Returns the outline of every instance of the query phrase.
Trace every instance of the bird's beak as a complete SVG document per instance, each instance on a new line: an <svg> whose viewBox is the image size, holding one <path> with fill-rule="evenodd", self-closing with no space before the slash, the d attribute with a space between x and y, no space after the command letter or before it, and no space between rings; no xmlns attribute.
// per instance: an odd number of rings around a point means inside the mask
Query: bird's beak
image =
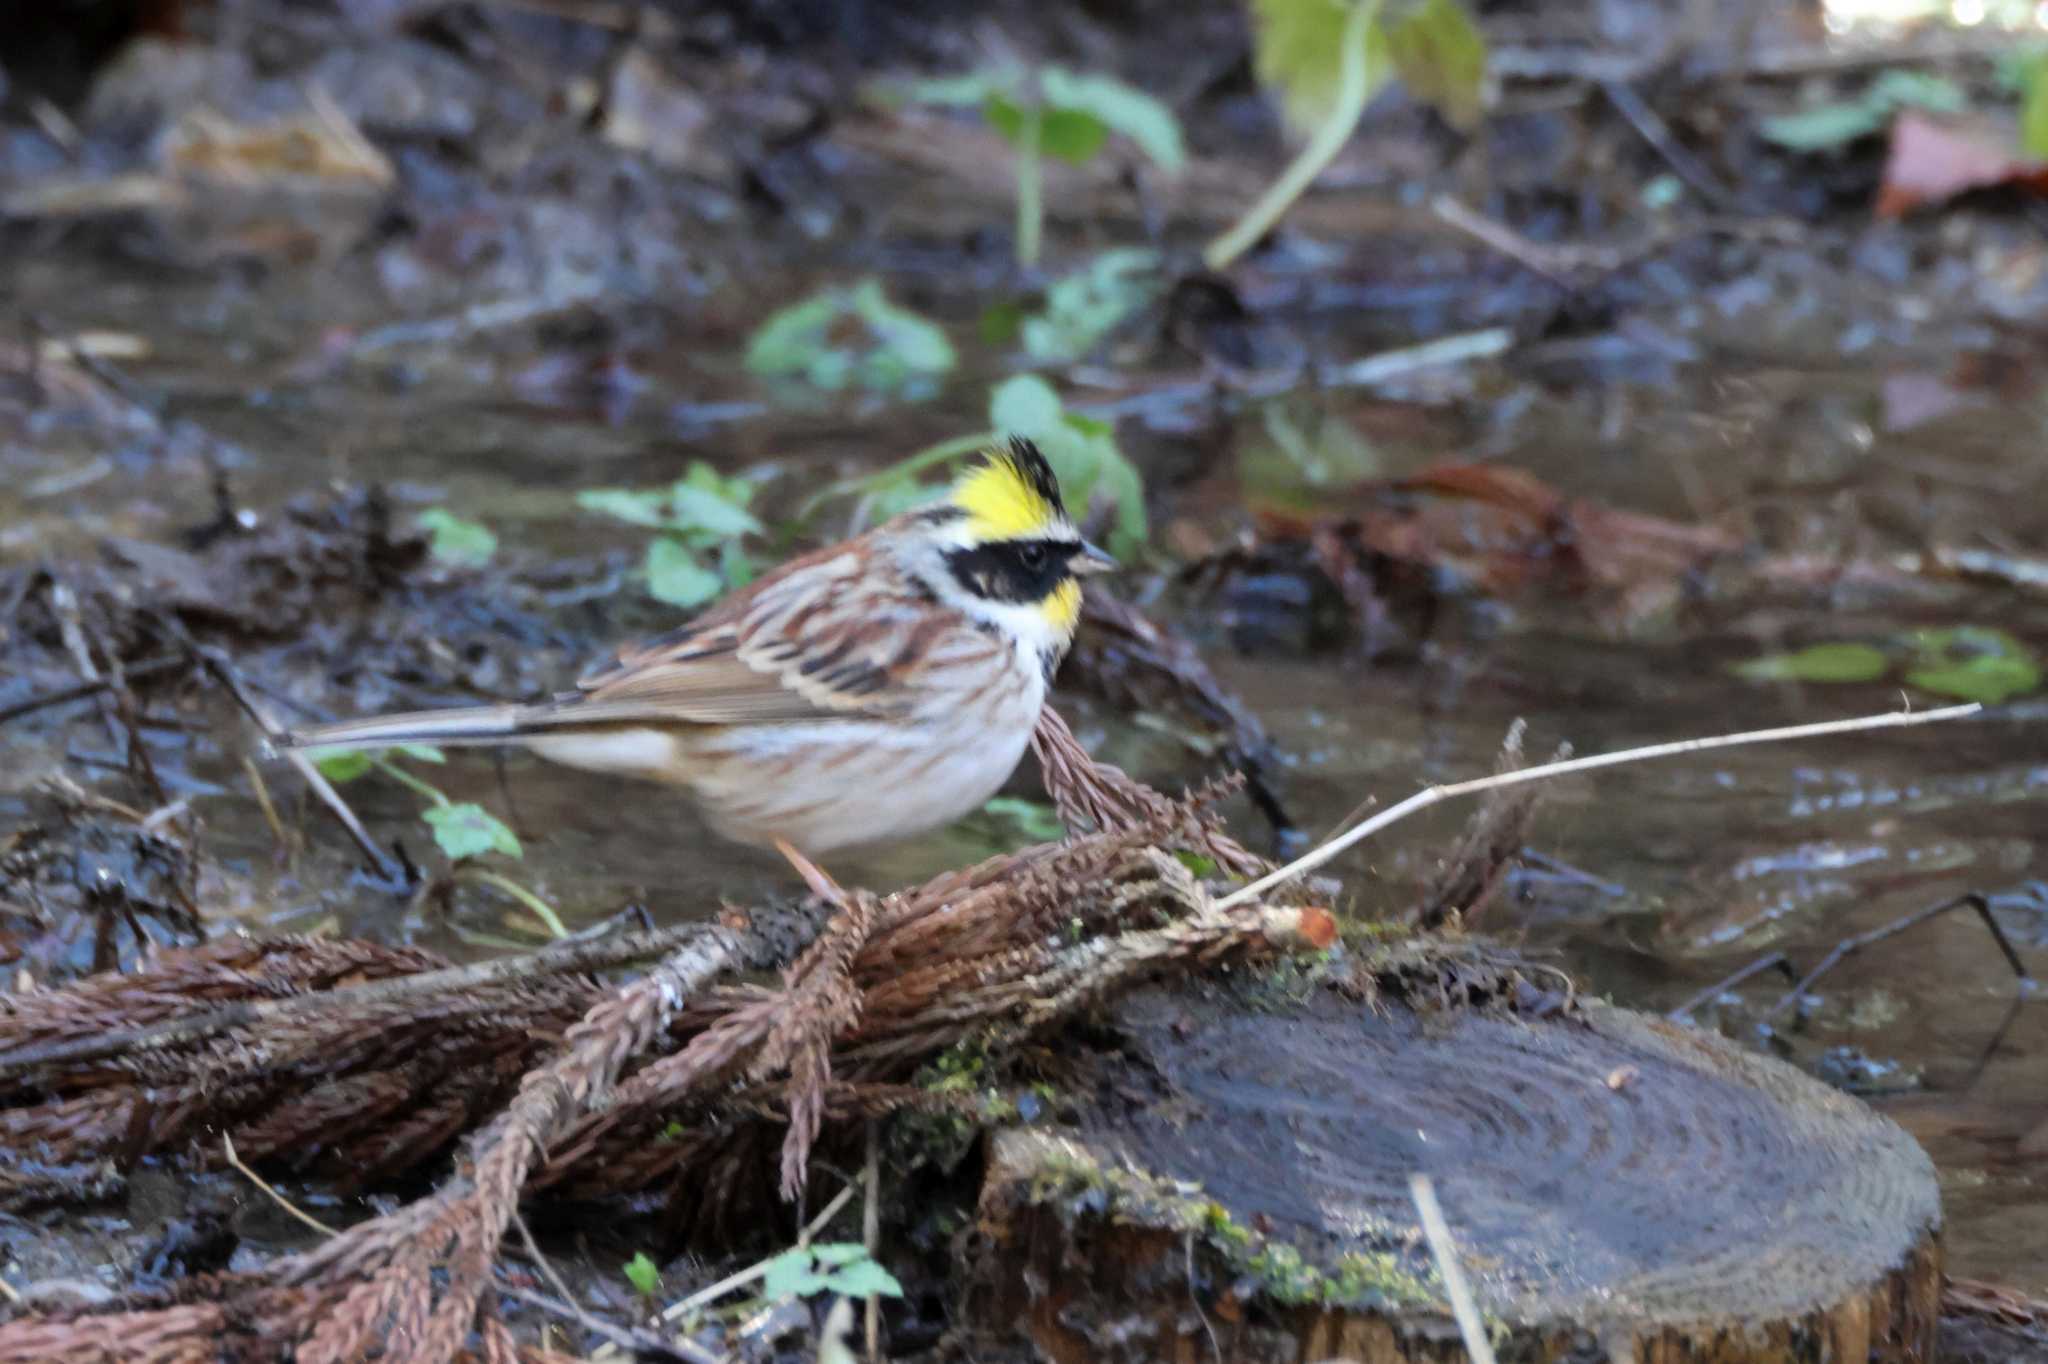
<svg viewBox="0 0 2048 1364"><path fill-rule="evenodd" d="M1079 552L1069 560L1069 571L1079 578L1109 572L1118 567L1117 561L1097 546L1084 541Z"/></svg>

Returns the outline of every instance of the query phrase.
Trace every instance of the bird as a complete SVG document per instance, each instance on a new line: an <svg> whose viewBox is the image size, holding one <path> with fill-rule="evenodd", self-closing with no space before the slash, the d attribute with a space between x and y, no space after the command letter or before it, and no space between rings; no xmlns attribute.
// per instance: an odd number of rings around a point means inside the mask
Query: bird
<svg viewBox="0 0 2048 1364"><path fill-rule="evenodd" d="M1057 478L1037 443L1015 436L982 450L935 502L910 509L850 539L796 557L714 603L675 631L623 648L567 691L537 702L434 710L357 719L285 732L283 747L374 749L406 744L519 746L568 767L684 788L713 832L740 844L794 848L808 855L909 837L976 810L1006 782L1020 761L1081 616L1083 578L1114 569L1115 560L1082 537L1062 502Z"/></svg>

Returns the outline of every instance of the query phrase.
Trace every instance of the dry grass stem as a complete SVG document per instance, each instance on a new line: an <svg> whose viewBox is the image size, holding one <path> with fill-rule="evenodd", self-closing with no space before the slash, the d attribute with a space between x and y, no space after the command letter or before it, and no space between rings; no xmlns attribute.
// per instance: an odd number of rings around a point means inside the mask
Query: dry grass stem
<svg viewBox="0 0 2048 1364"><path fill-rule="evenodd" d="M1724 748L1944 722L1978 714L1984 707L1972 703L1921 712L1903 712L1691 739L1578 758L1510 771L1457 783L1429 787L1352 828L1283 867L1261 877L1221 900L1218 907L1227 909L1251 901L1328 862L1367 837L1423 809L1455 797L1602 768Z"/></svg>
<svg viewBox="0 0 2048 1364"><path fill-rule="evenodd" d="M1456 1248L1429 1176L1418 1172L1410 1176L1410 1191L1419 1216L1424 1234L1445 1285L1455 1319L1472 1364L1495 1364L1495 1356L1470 1287L1458 1258Z"/></svg>

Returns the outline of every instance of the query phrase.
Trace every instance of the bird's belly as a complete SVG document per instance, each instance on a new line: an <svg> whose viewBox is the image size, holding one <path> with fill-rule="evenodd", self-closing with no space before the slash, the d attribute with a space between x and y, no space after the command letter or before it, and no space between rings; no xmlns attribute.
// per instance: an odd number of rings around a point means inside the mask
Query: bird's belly
<svg viewBox="0 0 2048 1364"><path fill-rule="evenodd" d="M780 837L809 853L904 837L944 824L979 807L1003 785L1020 761L1035 719L1036 706L1027 717L1005 716L993 726L986 715L938 728L845 720L813 724L735 727L694 745L688 774L707 820L720 834L738 841L765 845Z"/></svg>

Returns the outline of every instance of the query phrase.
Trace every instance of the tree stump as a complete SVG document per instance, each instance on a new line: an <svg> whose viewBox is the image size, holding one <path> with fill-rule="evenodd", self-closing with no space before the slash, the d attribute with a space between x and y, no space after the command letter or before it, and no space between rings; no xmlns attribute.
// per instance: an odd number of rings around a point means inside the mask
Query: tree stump
<svg viewBox="0 0 2048 1364"><path fill-rule="evenodd" d="M1244 990L1135 994L1113 1014L1125 1048L1102 1059L1076 1123L1004 1130L993 1138L980 1208L984 1237L967 1296L975 1325L1012 1340L1022 1334L1049 1360L1464 1361L1411 1199L1410 1174L1430 1174L1502 1361L1627 1360L1648 1364L1931 1360L1940 1296L1939 1202L1932 1162L1898 1126L1788 1066L1697 1030L1596 1003L1541 1021L1467 1007L1421 1013L1315 988L1307 998L1252 1004Z"/></svg>

